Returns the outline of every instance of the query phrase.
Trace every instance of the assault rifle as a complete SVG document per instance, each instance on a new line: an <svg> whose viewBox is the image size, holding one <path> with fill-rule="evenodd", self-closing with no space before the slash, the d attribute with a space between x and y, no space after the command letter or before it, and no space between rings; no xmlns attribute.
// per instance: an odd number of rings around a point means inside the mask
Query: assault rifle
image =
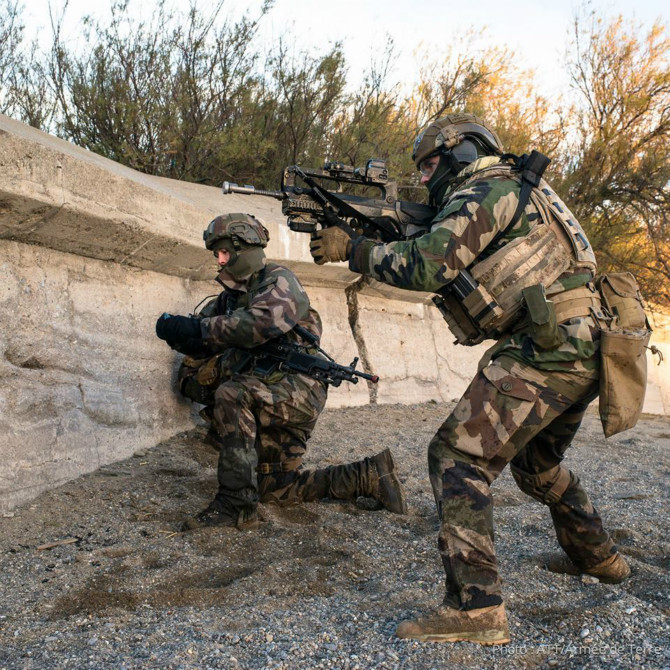
<svg viewBox="0 0 670 670"><path fill-rule="evenodd" d="M284 341L269 342L257 348L260 355L254 362L253 367L255 371L264 372L263 367L267 366L266 372L276 369L302 373L323 381L327 384L338 387L343 380L356 384L359 377L376 384L380 377L356 370L358 358L354 358L353 362L348 366L338 364L324 351L317 344L318 340L314 335L301 326L295 326L294 330L310 345L301 345L296 343ZM320 353L312 355L305 350L309 347L315 348Z"/></svg>
<svg viewBox="0 0 670 670"><path fill-rule="evenodd" d="M241 186L225 181L222 188L223 193L253 194L271 197L282 201L282 213L287 216L289 228L294 231L312 233L320 226L328 226L323 213L329 209L339 217L349 220L351 225L367 237L387 242L412 238L427 231L436 213L436 209L427 205L398 200L398 183L389 180L385 161L378 159L368 159L365 168L354 168L341 163L327 162L322 169L302 168L296 165L286 167L283 172L280 191L261 190L249 185ZM344 192L343 184L355 187L370 187L378 191L378 197L374 198ZM327 188L332 184L335 188Z"/></svg>

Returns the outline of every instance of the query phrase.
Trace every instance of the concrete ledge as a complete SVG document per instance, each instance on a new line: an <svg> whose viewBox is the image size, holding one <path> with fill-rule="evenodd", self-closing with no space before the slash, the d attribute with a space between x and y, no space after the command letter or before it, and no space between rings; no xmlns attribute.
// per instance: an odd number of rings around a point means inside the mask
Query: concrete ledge
<svg viewBox="0 0 670 670"><path fill-rule="evenodd" d="M316 266L309 255L307 237L288 230L276 201L260 197L220 194L220 189L143 175L0 115L0 380L0 511L6 511L47 489L193 426L195 408L175 395L174 378L179 359L154 335L154 323L160 312L189 313L203 297L217 292L215 263L202 244L202 231L215 214L246 210L263 218L271 233L268 257L295 269L324 321L323 347L337 360L348 365L354 358L381 377L379 385L345 384L329 392L328 407L374 403L409 403L457 399L466 387L486 346L457 349L447 328L426 294L400 291L350 273L345 265ZM649 381L645 413L666 414L670 411L670 329L667 318L656 317L653 341L666 356L660 368L650 354Z"/></svg>

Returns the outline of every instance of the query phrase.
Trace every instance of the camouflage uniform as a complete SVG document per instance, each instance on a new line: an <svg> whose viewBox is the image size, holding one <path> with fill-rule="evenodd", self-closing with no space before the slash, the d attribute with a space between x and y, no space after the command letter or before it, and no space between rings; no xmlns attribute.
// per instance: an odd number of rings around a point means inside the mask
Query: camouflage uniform
<svg viewBox="0 0 670 670"><path fill-rule="evenodd" d="M441 522L438 543L446 573L446 606L466 610L502 604L501 587L494 548L493 507L489 487L509 461L517 485L526 493L549 506L559 542L575 564L587 568L602 562L617 551L577 477L560 463L577 430L587 406L598 394L599 362L599 329L592 317L578 317L559 324L560 342L554 348L544 349L534 340L529 326L501 338L486 354L472 383L430 443L428 453L429 472ZM403 289L437 292L471 264L486 257L516 237L525 236L541 219L532 200L509 231L504 230L516 211L520 190L520 181L502 176L477 178L477 173L500 161L495 157L478 159L461 172L448 189L429 232L414 240L380 244L360 237L353 241L349 263L350 269ZM583 270L561 275L555 284L547 288L547 295L586 285L593 277Z"/></svg>
<svg viewBox="0 0 670 670"><path fill-rule="evenodd" d="M302 464L307 442L326 401L327 391L325 383L302 374L278 371L275 364L266 367L261 353L258 359L248 355L256 347L276 337L299 338L292 330L297 323L319 338L322 330L319 315L310 305L308 296L294 274L284 266L268 263L244 282L218 277L225 290L202 309L200 323L203 340L209 351L218 353L209 359L186 358L180 371L182 392L195 401L207 405L202 413L211 423L208 441L220 449L218 468L219 492L217 496L219 507L234 517L241 512L253 512L258 501L287 504L329 497L345 499L376 493L377 473L371 459L315 470L304 470Z"/></svg>

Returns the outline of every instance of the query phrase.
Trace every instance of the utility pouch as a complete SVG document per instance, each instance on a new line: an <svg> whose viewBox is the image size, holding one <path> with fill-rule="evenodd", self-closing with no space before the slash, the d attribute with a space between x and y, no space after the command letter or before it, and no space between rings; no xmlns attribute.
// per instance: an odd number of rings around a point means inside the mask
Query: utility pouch
<svg viewBox="0 0 670 670"><path fill-rule="evenodd" d="M650 329L642 304L642 300L636 280L630 272L620 273L605 274L596 278L595 284L599 291L605 308L610 316L616 317L616 322L612 326L616 329Z"/></svg>
<svg viewBox="0 0 670 670"><path fill-rule="evenodd" d="M452 333L456 338L456 343L468 346L476 345L486 339L486 335L482 330L477 327L456 297L447 290L443 294L432 297L433 302L440 312Z"/></svg>
<svg viewBox="0 0 670 670"><path fill-rule="evenodd" d="M563 340L557 324L556 314L553 303L547 300L544 286L539 284L522 289L522 294L530 321L530 331L533 341L541 348L547 350L555 349L562 344Z"/></svg>
<svg viewBox="0 0 670 670"><path fill-rule="evenodd" d="M604 310L612 319L608 328L601 331L601 366L599 412L605 436L608 437L633 427L637 422L641 413L645 395L647 379L647 362L646 351L651 332L644 310L637 282L631 273L613 273L596 277L595 284L600 293Z"/></svg>
<svg viewBox="0 0 670 670"><path fill-rule="evenodd" d="M642 329L638 330L602 330L600 343L601 361L599 411L605 437L609 437L635 426L642 411L647 383L647 365L646 350L651 334L651 330Z"/></svg>
<svg viewBox="0 0 670 670"><path fill-rule="evenodd" d="M195 377L198 383L203 386L210 386L216 383L219 379L221 375L220 363L221 355L217 355L208 359L204 364L199 367Z"/></svg>
<svg viewBox="0 0 670 670"><path fill-rule="evenodd" d="M271 357L263 357L254 359L252 370L252 374L261 378L268 379L275 372L277 371L280 365L280 361Z"/></svg>

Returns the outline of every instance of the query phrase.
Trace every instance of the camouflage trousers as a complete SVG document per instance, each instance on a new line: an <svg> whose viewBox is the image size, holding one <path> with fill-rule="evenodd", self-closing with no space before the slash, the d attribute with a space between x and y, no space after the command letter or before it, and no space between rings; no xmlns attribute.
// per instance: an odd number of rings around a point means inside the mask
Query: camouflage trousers
<svg viewBox="0 0 670 670"><path fill-rule="evenodd" d="M218 499L234 513L255 508L258 501L285 505L316 500L323 498L354 499L371 491L376 480L376 471L368 459L352 463L313 470L304 469L302 464L307 442L326 401L327 393L324 383L304 375L290 374L277 381L267 382L253 375L236 375L217 387L212 415L214 427L220 437L220 453L217 472L219 485Z"/></svg>
<svg viewBox="0 0 670 670"><path fill-rule="evenodd" d="M438 544L446 574L446 605L461 609L474 609L502 603L501 586L494 547L493 504L489 487L510 461L513 476L520 489L549 507L559 543L571 559L580 566L591 567L612 555L616 550L577 476L561 465L564 455L580 425L587 406L598 395L598 381L566 372L544 372L502 356L480 371L430 443L428 452L429 472L441 522Z"/></svg>

